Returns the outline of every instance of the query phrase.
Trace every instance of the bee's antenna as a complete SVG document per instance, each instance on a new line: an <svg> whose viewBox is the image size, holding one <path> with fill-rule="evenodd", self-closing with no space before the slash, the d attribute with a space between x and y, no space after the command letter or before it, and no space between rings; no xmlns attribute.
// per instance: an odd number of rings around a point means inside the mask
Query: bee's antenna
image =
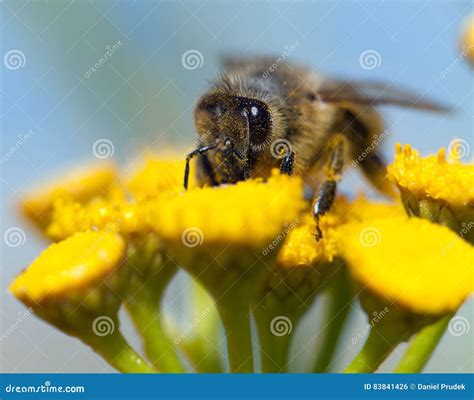
<svg viewBox="0 0 474 400"><path fill-rule="evenodd" d="M187 154L186 158L186 162L184 176L184 189L187 191L189 178L190 160L197 155L203 154L210 150L214 149L218 145L214 144L211 144L213 145L208 145L200 147Z"/></svg>

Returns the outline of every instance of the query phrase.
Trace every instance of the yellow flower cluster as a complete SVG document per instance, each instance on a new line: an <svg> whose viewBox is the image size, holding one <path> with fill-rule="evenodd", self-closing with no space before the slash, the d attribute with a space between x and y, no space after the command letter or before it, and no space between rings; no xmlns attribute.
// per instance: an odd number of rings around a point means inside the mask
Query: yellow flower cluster
<svg viewBox="0 0 474 400"><path fill-rule="evenodd" d="M11 284L10 289L15 296L27 304L36 305L66 296L70 296L72 291L76 291L82 288L87 289L98 285L108 278L117 268L125 255L126 244L120 235L112 233L89 232L80 232L61 242L53 244L41 253L39 257Z"/></svg>
<svg viewBox="0 0 474 400"><path fill-rule="evenodd" d="M22 209L26 216L42 228L48 224L55 202L62 199L69 199L81 202L86 202L97 196L107 196L114 186L117 179L117 172L115 167L110 164L106 163L104 164L94 165L74 170L63 176L56 179L53 183L35 190L24 197L22 204Z"/></svg>
<svg viewBox="0 0 474 400"><path fill-rule="evenodd" d="M396 148L395 160L393 164L388 167L388 177L395 182L401 190L404 190L417 197L428 197L434 199L442 200L452 205L474 205L474 165L468 165L455 162L447 162L444 149L441 149L438 154L422 158L418 151L412 149L410 145L406 145L403 147L399 144Z"/></svg>
<svg viewBox="0 0 474 400"><path fill-rule="evenodd" d="M173 196L158 198L149 205L150 222L153 229L165 240L174 242L188 229L195 229L201 237L201 240L209 243L226 245L233 244L258 248L279 234L285 225L297 219L300 212L306 205L302 197L302 180L296 177L289 177L274 171L271 177L265 182L261 180L249 180L226 186L198 188Z"/></svg>
<svg viewBox="0 0 474 400"><path fill-rule="evenodd" d="M443 291L435 285L424 285L433 289L433 296L416 296L418 285L408 290L416 280L412 278L419 271L428 279L440 279L439 271L448 263L470 272L468 265L460 260L458 248L463 250L465 262L472 251L468 244L460 243L432 223L407 221L402 206L371 202L362 196L351 202L342 197L338 198L332 210L320 219L324 240L315 241L315 222L309 213L301 213L308 205L302 198L302 182L299 178L282 175L275 171L267 181L251 180L228 186L196 188L187 191L181 190L184 161L149 157L144 166L128 179L123 189L115 189L115 196L101 196L104 187L113 187L115 174L109 166L91 170L77 178L75 190L68 180L35 196L29 196L24 205L30 216L33 204L47 206L49 214L48 235L57 240L67 238L75 233L92 229L108 232L119 232L126 235L155 233L166 242L191 247L198 244L260 248L278 238L278 265L285 268L313 266L330 262L336 257L343 256L354 268L357 278L382 293L404 293L414 300L411 309L438 311L449 306L432 302L434 293L452 293L456 289L457 295L450 295L452 303L459 304L472 288L448 286ZM470 203L474 197L474 167L445 161L442 150L439 155L423 158L408 146L397 146L395 161L389 168L389 177L397 182L400 188L413 194L441 199L450 203L463 204ZM383 231L377 231L381 242L373 247L365 247L358 232L363 227L371 228L376 223L382 223ZM433 246L440 246L449 239L451 244L442 258L434 257ZM402 255L404 262L394 263L397 257L388 255ZM385 266L374 270L372 263ZM30 280L25 272L20 281ZM72 242L64 241L60 246L70 246ZM402 298L401 303L409 305L409 300ZM133 194L128 201L126 192ZM199 242L186 243L186 239Z"/></svg>
<svg viewBox="0 0 474 400"><path fill-rule="evenodd" d="M304 198L302 178L283 175L275 170L267 180L256 179L215 187L197 187L195 181L187 192L182 187L184 160L149 157L142 168L120 183L113 167L106 165L91 169L27 197L23 204L24 213L51 238L60 242L52 245L15 280L10 287L15 296L27 304L69 297L108 278L126 259L133 265L131 254L141 255L135 245L152 233L152 252L168 253L203 284L216 302L226 327L234 323L229 316L240 314L239 324L245 324L252 297L263 293L264 299L273 291L297 293L305 299L312 299L324 280L330 278L321 268L334 266L333 260L344 260L353 281L379 299L409 313L437 316L455 311L473 291L474 247L459 235L430 221L407 217L401 204L385 204L369 201L362 195L352 201L342 197L337 198L333 208L320 219L322 240L315 240L316 225ZM429 199L442 202L445 209L456 209L456 215L472 208L474 201L474 166L446 161L443 150L436 156L421 158L417 151L397 145L394 163L389 167L388 175L400 188L403 199ZM301 283L301 277L315 275L309 286ZM297 318L302 312L288 306L287 312ZM163 282L169 282L175 271L172 267ZM239 365L238 355L232 351L234 367ZM227 339L235 345L241 340L232 336ZM251 366L244 361L242 371L248 371ZM163 260L147 251L152 260ZM267 323L264 318L260 320L260 328ZM287 304L302 305L290 299Z"/></svg>
<svg viewBox="0 0 474 400"><path fill-rule="evenodd" d="M351 224L341 227L341 246L344 259L348 261L349 269L356 280L390 304L394 303L415 313L436 315L456 311L468 295L474 291L474 248L453 232L446 228L423 219L399 216L394 218L376 219Z"/></svg>

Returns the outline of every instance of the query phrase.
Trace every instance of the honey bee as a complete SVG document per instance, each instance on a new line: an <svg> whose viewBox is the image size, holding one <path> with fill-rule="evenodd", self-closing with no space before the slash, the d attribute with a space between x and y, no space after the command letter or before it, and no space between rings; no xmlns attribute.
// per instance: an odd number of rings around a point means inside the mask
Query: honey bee
<svg viewBox="0 0 474 400"><path fill-rule="evenodd" d="M282 173L300 175L314 198L312 210L316 223L316 240L322 238L317 220L331 208L335 198L337 185L349 160L358 160L357 165L374 188L386 195L393 195L395 189L385 180L386 164L377 147L384 135L383 119L375 107L381 105L391 105L428 111L443 112L448 108L434 102L421 100L419 96L388 84L377 82L360 82L327 78L302 66L285 62L275 68L274 59L267 57L227 57L223 59L224 72L198 100L194 113L195 126L198 134L198 147L187 155L183 186L188 187L189 161L198 155L197 174L200 184L216 185L232 183L254 177L268 177L272 169L278 167Z"/></svg>

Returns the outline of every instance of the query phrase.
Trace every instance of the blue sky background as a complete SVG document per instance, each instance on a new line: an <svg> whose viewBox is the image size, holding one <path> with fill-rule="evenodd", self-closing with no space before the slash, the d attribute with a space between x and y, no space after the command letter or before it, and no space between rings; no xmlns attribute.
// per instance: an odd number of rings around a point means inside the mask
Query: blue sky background
<svg viewBox="0 0 474 400"><path fill-rule="evenodd" d="M459 57L458 41L463 22L472 11L471 1L208 1L1 1L0 47L2 58L10 50L19 50L24 56L24 67L12 70L1 64L1 152L3 156L29 131L32 136L2 163L1 181L2 199L2 232L15 225L26 231L26 244L16 248L2 247L2 289L1 304L2 332L12 325L24 308L6 292L7 283L47 245L19 218L15 208L15 199L33 185L67 169L94 160L91 149L96 140L106 138L114 143L114 159L120 164L139 156L146 147L167 148L171 145L189 146L193 141L192 106L197 97L219 70L217 61L219 54L232 52L281 56L287 46L300 43L290 57L327 74L356 78L393 81L455 107L456 112L447 117L390 108L382 109L388 120L389 133L383 150L390 160L395 142L410 143L427 155L457 137L473 145L473 72ZM67 337L35 318L29 318L2 344L2 371L110 371L102 361L76 340ZM426 370L443 372L473 371L473 332L460 337L446 336ZM198 50L203 55L203 66L194 70L183 68L181 56L190 49ZM362 68L359 58L368 49L379 54L378 67L369 70ZM343 190L351 194L364 184L352 172L343 183ZM114 43L118 48L98 70L86 77L86 73ZM350 330L354 335L365 324L360 315L353 320ZM171 291L169 303L185 321L186 315L179 303L173 301ZM459 312L472 320L473 309L470 303ZM340 365L351 358L352 353L342 349ZM187 285L183 277L175 285ZM126 325L133 342L133 331ZM389 359L386 368L394 364Z"/></svg>

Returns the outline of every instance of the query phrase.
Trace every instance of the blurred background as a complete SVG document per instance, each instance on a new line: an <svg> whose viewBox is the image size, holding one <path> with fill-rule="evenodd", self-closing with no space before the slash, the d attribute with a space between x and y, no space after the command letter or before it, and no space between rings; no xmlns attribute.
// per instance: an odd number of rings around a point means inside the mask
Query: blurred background
<svg viewBox="0 0 474 400"><path fill-rule="evenodd" d="M218 59L220 53L268 54L302 62L317 70L340 77L393 81L457 108L451 116L438 116L384 107L389 133L384 142L385 155L391 161L395 142L410 143L424 154L434 152L458 137L473 147L473 73L460 55L459 39L465 19L473 12L471 1L275 1L55 1L11 1L0 2L1 21L0 42L3 63L1 67L1 234L12 228L19 228L24 235L17 247L1 246L1 372L112 372L111 368L75 338L68 337L31 315L24 315L26 309L7 292L7 284L48 245L18 214L15 203L22 193L41 182L47 182L57 174L95 159L92 147L100 140L112 147L110 158L121 164L140 158L146 148L167 149L172 146L188 148L193 142L192 108L197 97L219 70ZM458 337L447 332L427 367L426 372L474 372L473 329ZM351 360L364 341L353 345L350 340L367 325L363 314L357 309L341 343L335 367L339 369ZM181 274L167 292L167 309L185 326L191 322L186 300L172 296L179 286L189 285L187 277ZM305 332L317 323L321 301L300 327L294 350L298 355L295 364L309 362L311 348L305 341ZM344 180L342 190L350 194L363 189L365 183L352 171ZM471 300L458 314L473 322L474 308ZM387 372L404 349L402 345L382 367ZM139 344L131 325L125 320L125 330L132 344Z"/></svg>

